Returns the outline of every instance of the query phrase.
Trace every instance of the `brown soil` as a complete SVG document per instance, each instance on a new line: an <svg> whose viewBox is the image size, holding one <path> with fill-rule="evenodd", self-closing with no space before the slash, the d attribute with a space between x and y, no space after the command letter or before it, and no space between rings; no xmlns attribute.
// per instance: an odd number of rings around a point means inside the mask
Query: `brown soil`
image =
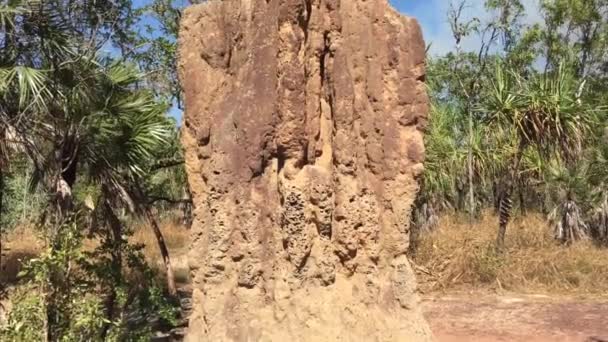
<svg viewBox="0 0 608 342"><path fill-rule="evenodd" d="M423 298L424 311L438 342L460 342L469 341L490 342L501 341L552 342L561 341L608 342L608 300L584 300L568 298L554 298L542 295L480 295L476 293Z"/></svg>

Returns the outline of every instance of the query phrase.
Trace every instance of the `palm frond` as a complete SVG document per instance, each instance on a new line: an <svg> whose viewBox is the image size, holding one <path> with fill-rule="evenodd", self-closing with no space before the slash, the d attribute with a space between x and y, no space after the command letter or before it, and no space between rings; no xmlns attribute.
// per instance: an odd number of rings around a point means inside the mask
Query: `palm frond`
<svg viewBox="0 0 608 342"><path fill-rule="evenodd" d="M0 96L6 97L9 91L14 92L15 88L19 101L19 108L23 109L33 105L42 108L46 108L46 100L50 97L50 93L47 87L49 80L45 71L23 66L17 66L8 68L0 68Z"/></svg>

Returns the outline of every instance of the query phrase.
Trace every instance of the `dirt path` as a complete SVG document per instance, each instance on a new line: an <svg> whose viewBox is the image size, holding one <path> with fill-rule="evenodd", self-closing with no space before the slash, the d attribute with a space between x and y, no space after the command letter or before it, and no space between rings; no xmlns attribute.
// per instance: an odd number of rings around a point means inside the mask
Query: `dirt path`
<svg viewBox="0 0 608 342"><path fill-rule="evenodd" d="M494 342L498 341L555 342L559 341L586 342L608 342L608 301L577 300L528 295L476 295L459 295L423 298L423 308L438 342Z"/></svg>

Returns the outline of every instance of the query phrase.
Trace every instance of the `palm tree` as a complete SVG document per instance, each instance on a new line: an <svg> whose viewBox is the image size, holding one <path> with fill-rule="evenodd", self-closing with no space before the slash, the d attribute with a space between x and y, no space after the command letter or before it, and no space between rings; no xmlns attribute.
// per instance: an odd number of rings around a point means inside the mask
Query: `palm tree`
<svg viewBox="0 0 608 342"><path fill-rule="evenodd" d="M4 175L10 164L12 152L21 145L27 148L27 151L32 152L30 142L19 138L15 131L15 123L43 107L48 93L44 87L47 80L46 75L43 71L25 66L11 65L5 65L6 59L0 53L0 219L4 209L3 205L5 186ZM9 41L8 37L14 25L14 16L25 13L25 8L3 4L0 7L0 31L5 32L5 39L4 49L8 50ZM0 227L0 264L2 256L2 227Z"/></svg>
<svg viewBox="0 0 608 342"><path fill-rule="evenodd" d="M122 259L120 248L125 244L120 217L117 212L125 207L131 213L145 215L152 223L166 267L169 292L176 293L169 256L160 231L149 209L145 195L136 191L134 185L150 170L157 153L169 140L172 130L171 124L165 116L167 106L158 102L151 92L137 89L142 77L134 68L99 57L96 51L100 46L94 35L85 37L74 27L83 24L61 15L61 6L44 5L38 12L26 7L0 7L0 23L5 31L0 41L6 47L0 53L0 155L0 179L11 157L7 147L10 142L23 150L33 165L32 185L40 184L52 194L49 237L52 248L64 221L69 221L80 205L72 195L74 185L80 180L94 183L99 187L98 210L103 210L106 226L118 249L113 255L114 273L117 283L113 285L107 303L108 316L114 311L115 286L120 282ZM48 322L54 322L53 298L48 297ZM50 328L46 336L52 340L54 332ZM91 28L103 30L104 22Z"/></svg>
<svg viewBox="0 0 608 342"><path fill-rule="evenodd" d="M176 295L176 286L169 254L157 221L151 211L148 197L142 186L142 179L150 173L158 154L169 142L172 135L172 127L170 122L165 116L166 106L157 102L151 92L135 89L135 83L143 77L134 68L120 64L113 64L107 67L107 73L101 74L100 88L97 92L100 101L95 108L99 109L90 119L89 125L85 126L82 134L83 139L80 143L78 159L82 160L87 175L103 189L102 194L110 203L105 209L122 204L129 212L143 216L148 220L155 235L165 268L168 290L171 295Z"/></svg>

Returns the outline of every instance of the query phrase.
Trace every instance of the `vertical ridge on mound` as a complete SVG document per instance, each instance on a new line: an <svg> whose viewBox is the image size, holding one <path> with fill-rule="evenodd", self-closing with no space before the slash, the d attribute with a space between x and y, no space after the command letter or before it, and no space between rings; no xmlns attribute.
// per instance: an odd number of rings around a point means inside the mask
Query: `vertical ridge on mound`
<svg viewBox="0 0 608 342"><path fill-rule="evenodd" d="M415 178L421 173L424 151L421 129L425 123L428 103L424 83L424 44L417 22L396 13L384 0L214 0L186 9L180 32L180 75L185 94L186 109L183 132L187 171L195 208L189 259L193 275L193 310L188 338L192 341L206 340L215 341L332 341L336 340L425 341L431 337L417 304L415 278L405 254L408 246L410 208L418 188Z"/></svg>

